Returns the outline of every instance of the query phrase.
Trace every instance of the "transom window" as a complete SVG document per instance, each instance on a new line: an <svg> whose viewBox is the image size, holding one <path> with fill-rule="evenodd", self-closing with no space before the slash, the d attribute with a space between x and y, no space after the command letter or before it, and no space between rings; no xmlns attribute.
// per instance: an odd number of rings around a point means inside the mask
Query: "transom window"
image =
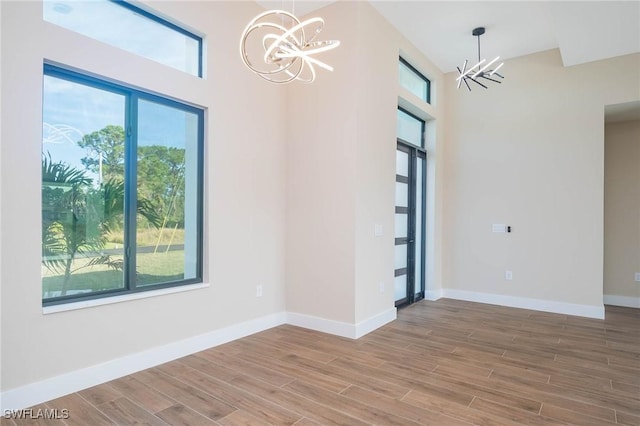
<svg viewBox="0 0 640 426"><path fill-rule="evenodd" d="M402 141L416 146L424 149L425 121L412 114L400 107L398 107L397 114L397 138Z"/></svg>
<svg viewBox="0 0 640 426"><path fill-rule="evenodd" d="M98 0L43 0L43 16L44 20L113 46L120 48L196 76L202 77L202 38L183 28L124 1Z"/></svg>
<svg viewBox="0 0 640 426"><path fill-rule="evenodd" d="M45 64L43 87L42 192L42 296L44 305L48 305L187 284L202 282L202 195L204 114L203 110L180 102Z"/></svg>
<svg viewBox="0 0 640 426"><path fill-rule="evenodd" d="M400 85L427 103L430 103L430 80L427 78L405 60L401 56L399 59L399 79Z"/></svg>

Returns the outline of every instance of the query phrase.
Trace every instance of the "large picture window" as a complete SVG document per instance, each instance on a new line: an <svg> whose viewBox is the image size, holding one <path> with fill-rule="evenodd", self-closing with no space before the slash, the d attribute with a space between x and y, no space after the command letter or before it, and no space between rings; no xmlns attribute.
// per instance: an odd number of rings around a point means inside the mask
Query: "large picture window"
<svg viewBox="0 0 640 426"><path fill-rule="evenodd" d="M43 304L48 305L198 282L202 282L202 200L203 110L178 102L45 64L43 88L42 193L42 288Z"/></svg>

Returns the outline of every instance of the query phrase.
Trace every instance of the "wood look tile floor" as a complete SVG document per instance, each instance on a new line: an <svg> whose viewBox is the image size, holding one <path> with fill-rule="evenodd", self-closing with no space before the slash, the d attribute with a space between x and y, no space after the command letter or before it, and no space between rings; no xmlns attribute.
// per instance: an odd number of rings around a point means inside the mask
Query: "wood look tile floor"
<svg viewBox="0 0 640 426"><path fill-rule="evenodd" d="M443 299L435 302L423 301L399 311L397 320L355 341L287 325L272 329L33 407L70 410L68 420L41 421L32 424L105 425L149 424L154 425L471 425L640 425L640 310L607 306L605 321Z"/></svg>

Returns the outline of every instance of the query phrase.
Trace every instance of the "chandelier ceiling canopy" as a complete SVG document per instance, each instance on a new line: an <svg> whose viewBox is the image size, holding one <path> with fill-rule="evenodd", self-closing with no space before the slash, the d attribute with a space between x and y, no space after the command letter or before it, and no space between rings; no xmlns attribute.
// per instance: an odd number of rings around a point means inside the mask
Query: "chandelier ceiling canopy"
<svg viewBox="0 0 640 426"><path fill-rule="evenodd" d="M464 82L470 92L471 90L470 81L486 89L488 88L484 83L490 81L496 83L500 83L504 76L496 72L503 66L502 62L493 68L490 67L499 60L499 55L487 63L485 59L481 59L480 42L480 36L485 33L485 27L479 27L472 30L472 35L477 37L478 49L478 63L470 68L467 68L468 60L465 60L461 70L461 67L457 67L459 74L456 80L457 82L457 89L461 87L462 82Z"/></svg>

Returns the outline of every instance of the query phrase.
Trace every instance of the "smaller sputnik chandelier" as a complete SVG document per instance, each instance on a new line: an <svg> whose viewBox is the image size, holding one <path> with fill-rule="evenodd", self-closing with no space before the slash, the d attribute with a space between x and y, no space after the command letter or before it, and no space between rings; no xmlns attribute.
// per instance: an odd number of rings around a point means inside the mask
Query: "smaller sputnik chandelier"
<svg viewBox="0 0 640 426"><path fill-rule="evenodd" d="M457 68L459 75L456 80L457 82L457 89L461 87L462 82L464 82L470 92L471 90L469 81L473 82L486 89L489 88L484 84L488 81L496 83L501 83L500 79L505 79L502 75L496 72L502 67L503 63L501 63L494 68L489 68L499 60L499 55L485 65L486 59L481 59L480 48L480 36L485 33L485 27L479 27L472 30L472 35L478 37L478 63L475 65L467 69L468 60L465 60L461 70L459 66Z"/></svg>
<svg viewBox="0 0 640 426"><path fill-rule="evenodd" d="M338 40L316 41L315 39L322 30L324 25L324 20L318 16L301 22L294 14L281 10L270 10L260 14L250 21L242 35L240 43L240 51L243 61L247 67L259 76L268 81L276 83L286 83L297 80L307 83L314 82L316 75L316 66L333 72L333 67L311 56L336 48L341 44Z"/></svg>

